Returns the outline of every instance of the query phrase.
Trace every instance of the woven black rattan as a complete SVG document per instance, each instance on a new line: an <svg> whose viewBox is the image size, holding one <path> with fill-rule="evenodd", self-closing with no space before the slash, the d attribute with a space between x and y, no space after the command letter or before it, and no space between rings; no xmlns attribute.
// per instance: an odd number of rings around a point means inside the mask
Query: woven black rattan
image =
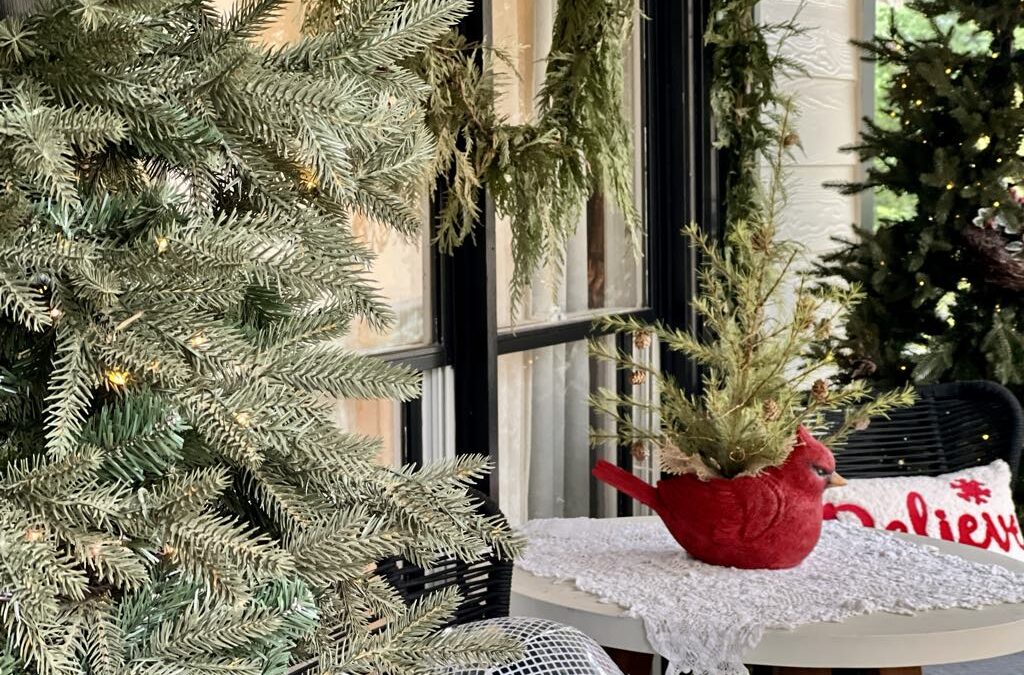
<svg viewBox="0 0 1024 675"><path fill-rule="evenodd" d="M451 557L440 561L427 570L400 558L388 558L378 565L377 572L395 588L407 604L411 604L426 594L453 586L457 588L462 599L449 625L459 625L479 620L497 618L508 616L513 568L513 562L499 557L491 550L479 562L467 563ZM478 512L488 516L502 515L495 502L480 492L471 490L471 497L479 503ZM315 670L317 660L312 660L294 666L288 670L288 675L307 675Z"/></svg>
<svg viewBox="0 0 1024 675"><path fill-rule="evenodd" d="M456 587L461 597L461 602L451 622L454 626L480 620L508 616L513 567L512 561L500 559L493 551L488 551L481 560L471 563L452 558L441 561L426 570L405 560L393 558L382 562L378 568L378 573L388 581L400 593L407 604L411 604L425 595L443 588ZM473 496L480 502L479 512L488 516L501 515L497 505L484 494L476 492Z"/></svg>
<svg viewBox="0 0 1024 675"><path fill-rule="evenodd" d="M867 429L852 433L844 444L834 448L838 471L845 477L877 477L907 475L937 475L1003 459L1008 463L1014 476L1018 475L1024 438L1024 418L1019 402L1007 389L996 383L984 381L965 381L918 387L918 402L911 407L892 411L889 419L874 419Z"/></svg>

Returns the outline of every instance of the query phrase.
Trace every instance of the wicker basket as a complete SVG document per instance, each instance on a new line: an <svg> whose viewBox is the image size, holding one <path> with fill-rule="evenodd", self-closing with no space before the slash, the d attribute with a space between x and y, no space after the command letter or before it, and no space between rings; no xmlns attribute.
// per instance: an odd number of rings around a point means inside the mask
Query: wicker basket
<svg viewBox="0 0 1024 675"><path fill-rule="evenodd" d="M1024 291L1024 258L1018 257L1006 250L1006 240L999 231L987 228L967 227L963 233L965 241L974 252L982 266L985 282L1010 291Z"/></svg>

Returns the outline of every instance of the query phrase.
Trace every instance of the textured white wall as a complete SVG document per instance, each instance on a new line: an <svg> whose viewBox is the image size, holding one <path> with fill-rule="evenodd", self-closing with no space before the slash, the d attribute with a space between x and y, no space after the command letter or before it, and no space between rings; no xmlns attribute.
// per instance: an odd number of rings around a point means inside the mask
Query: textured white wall
<svg viewBox="0 0 1024 675"><path fill-rule="evenodd" d="M823 187L826 181L848 181L858 179L860 167L854 154L840 152L839 148L857 141L861 118L865 113L861 92L863 67L857 48L850 44L850 39L861 39L866 9L864 0L807 0L797 21L809 30L786 45L787 53L804 66L808 74L784 81L783 88L795 94L800 114L796 126L804 147L804 152L797 151L789 170L789 201L785 211L781 236L801 242L808 247L808 256L816 256L834 247L831 236L849 236L851 225L861 220L860 197L840 195L836 190ZM799 0L763 0L759 7L759 18L769 23L792 18L800 6Z"/></svg>

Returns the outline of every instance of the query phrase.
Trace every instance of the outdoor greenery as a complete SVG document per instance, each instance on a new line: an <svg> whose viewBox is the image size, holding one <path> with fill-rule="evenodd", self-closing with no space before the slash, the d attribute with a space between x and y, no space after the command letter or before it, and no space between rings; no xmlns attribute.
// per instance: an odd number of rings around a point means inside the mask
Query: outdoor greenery
<svg viewBox="0 0 1024 675"><path fill-rule="evenodd" d="M925 39L935 34L930 19L902 2L882 2L876 4L876 32L880 35L887 35L895 25L902 34L916 40ZM890 115L893 109L889 100L889 93L900 70L899 63L875 60L874 65L874 104L873 119L879 126L893 131L900 127L900 120ZM883 185L874 189L874 206L876 222L896 221L912 216L916 207L916 196L912 194L897 195ZM958 31L952 37L954 48L962 51L970 48L972 42L977 42L978 36ZM936 17L937 24L948 30L956 21L955 14Z"/></svg>
<svg viewBox="0 0 1024 675"><path fill-rule="evenodd" d="M419 377L409 370L345 351L339 342L356 316L382 327L391 321L368 272L373 256L349 231L356 213L412 234L418 227L415 190L435 160L436 144L422 117L429 90L408 64L447 33L469 5L461 0L349 0L330 31L270 50L255 39L283 7L283 0L245 0L226 18L202 0L113 0L101 3L56 1L39 4L37 13L0 19L0 530L0 673L7 675L277 675L308 653L321 657L320 673L426 673L439 664L506 658L514 647L486 632L438 632L459 599L454 591L429 596L409 610L374 570L376 561L399 554L422 564L451 553L472 561L490 544L511 555L517 540L498 521L478 516L465 488L486 469L484 459L466 458L419 469L379 466L379 440L342 432L331 423L332 397L409 399L419 393Z"/></svg>
<svg viewBox="0 0 1024 675"><path fill-rule="evenodd" d="M693 224L685 231L705 260L699 275L700 294L692 301L708 336L702 341L687 332L658 324L648 325L631 318L609 317L601 322L606 329L631 332L644 344L654 335L667 349L684 354L704 368L702 392L686 393L673 379L635 358L632 350L609 349L605 342L595 340L591 352L626 369L655 378L661 399L654 402L604 389L591 400L595 408L615 419L618 432L610 436L628 445L648 441L658 446L662 470L672 473L695 473L703 477L732 477L755 474L767 467L781 464L792 449L798 424L823 429L825 410L844 410L843 422L824 439L826 443L838 443L851 431L867 424L871 417L914 400L909 387L872 397L863 380L832 388L821 374L833 365L831 352L812 357L812 345L829 336L846 309L860 298L857 287L820 289L800 276L790 298L787 286L795 277L801 247L793 241L777 240L779 216L785 201L783 162L787 153L785 139L791 132L789 112L783 112L776 130L767 184L756 186L757 207L749 212L750 220L729 222L724 246L720 249ZM655 410L661 422L658 428L647 428L632 421L637 410ZM595 431L596 442L609 437ZM813 379L809 392L805 384Z"/></svg>
<svg viewBox="0 0 1024 675"><path fill-rule="evenodd" d="M852 309L844 337L833 344L849 377L872 377L877 384L982 378L997 380L1024 394L1024 320L1019 301L1024 275L1020 236L1023 217L1020 180L1024 177L1021 142L1024 119L1021 86L1024 76L1020 36L1024 4L1008 1L981 4L952 0L912 1L888 13L876 40L861 46L879 64L880 108L856 150L863 160L874 162L865 182L844 187L848 192L881 189L879 219L875 231L864 228L824 264L823 273L863 287L864 295Z"/></svg>

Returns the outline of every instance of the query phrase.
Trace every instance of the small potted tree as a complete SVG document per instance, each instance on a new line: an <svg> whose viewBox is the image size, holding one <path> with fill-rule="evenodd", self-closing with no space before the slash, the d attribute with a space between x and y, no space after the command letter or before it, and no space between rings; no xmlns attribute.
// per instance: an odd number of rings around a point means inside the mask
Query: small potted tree
<svg viewBox="0 0 1024 675"><path fill-rule="evenodd" d="M858 288L815 287L797 269L801 248L796 242L776 239L780 210L785 200L783 163L789 146L797 144L786 111L780 118L776 143L767 162L768 176L746 220L731 222L721 251L692 224L684 231L702 255L701 292L693 301L704 328L704 339L660 324L646 324L630 318L604 318L605 328L633 333L639 345L655 337L670 350L682 353L703 367L702 392L685 392L672 378L644 364L631 353L594 344L594 353L634 372L634 382L653 376L661 392L658 401L644 401L630 394L602 390L592 398L593 407L615 418L616 432L595 435L595 441L611 437L640 450L649 443L657 447L661 470L671 476L654 487L609 462L598 462L594 476L653 508L677 540L692 556L713 564L747 568L784 568L798 565L813 549L820 537L823 490L845 482L835 471L835 460L827 446L891 408L913 402L909 387L873 396L861 380L833 388L825 375L834 365L832 352L813 348L828 337L846 309L861 296ZM811 432L824 430L826 411L842 411L840 422L820 441ZM633 413L643 409L655 412L660 422L652 429L633 422Z"/></svg>

